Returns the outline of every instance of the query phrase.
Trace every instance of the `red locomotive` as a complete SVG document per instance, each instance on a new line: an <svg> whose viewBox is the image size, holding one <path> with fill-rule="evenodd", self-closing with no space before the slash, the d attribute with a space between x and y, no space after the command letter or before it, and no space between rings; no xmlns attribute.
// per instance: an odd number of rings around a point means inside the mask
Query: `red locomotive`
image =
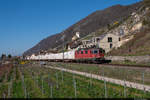
<svg viewBox="0 0 150 100"><path fill-rule="evenodd" d="M92 63L102 62L103 59L104 61L104 50L100 48L85 48L83 49L79 49L76 51L75 52L75 59L80 62L94 62Z"/></svg>

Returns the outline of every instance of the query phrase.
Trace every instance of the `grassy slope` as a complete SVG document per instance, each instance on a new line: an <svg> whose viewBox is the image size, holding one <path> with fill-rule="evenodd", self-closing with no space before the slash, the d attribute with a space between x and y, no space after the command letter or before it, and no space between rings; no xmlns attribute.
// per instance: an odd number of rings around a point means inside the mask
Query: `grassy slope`
<svg viewBox="0 0 150 100"><path fill-rule="evenodd" d="M119 48L115 50L113 50L109 53L108 54L108 55L112 55L113 57L113 55L117 56L115 55L128 56L130 55L135 56L146 55L150 55L150 44L149 46L150 42L150 29L147 29L143 31L136 34L135 37L124 45Z"/></svg>

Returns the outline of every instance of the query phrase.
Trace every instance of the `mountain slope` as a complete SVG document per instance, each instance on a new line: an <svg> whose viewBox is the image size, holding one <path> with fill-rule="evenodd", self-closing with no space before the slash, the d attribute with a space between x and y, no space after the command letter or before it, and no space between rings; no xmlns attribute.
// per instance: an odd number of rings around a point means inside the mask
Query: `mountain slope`
<svg viewBox="0 0 150 100"><path fill-rule="evenodd" d="M149 29L145 29L135 35L133 39L127 42L126 44L115 50L112 50L111 53L110 51L108 55L115 56L126 56L130 55L134 56L149 55L150 55L150 45L149 47L150 41L150 27Z"/></svg>
<svg viewBox="0 0 150 100"><path fill-rule="evenodd" d="M127 6L123 6L119 5L113 6L109 8L103 10L97 11L93 13L85 18L81 20L75 24L71 26L63 32L50 36L45 39L44 39L41 41L36 45L30 49L25 52L24 55L31 55L33 53L37 53L41 50L47 50L51 48L56 48L54 47L62 46L63 39L62 41L61 37L62 37L64 33L65 35L65 42L67 42L71 41L72 36L76 35L75 34L75 32L80 32L81 37L83 37L104 27L108 25L109 24L113 23L114 21L118 21L123 19L129 16L130 14L141 6L141 3L137 3L132 5Z"/></svg>

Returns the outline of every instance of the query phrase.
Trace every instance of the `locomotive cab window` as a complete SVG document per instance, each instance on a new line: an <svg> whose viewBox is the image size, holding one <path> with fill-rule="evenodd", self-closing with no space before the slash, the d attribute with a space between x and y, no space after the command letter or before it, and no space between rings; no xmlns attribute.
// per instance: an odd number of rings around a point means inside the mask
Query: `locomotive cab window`
<svg viewBox="0 0 150 100"><path fill-rule="evenodd" d="M97 54L98 52L98 50L93 50L93 54Z"/></svg>
<svg viewBox="0 0 150 100"><path fill-rule="evenodd" d="M81 54L83 54L83 51L81 51Z"/></svg>
<svg viewBox="0 0 150 100"><path fill-rule="evenodd" d="M94 54L97 54L99 52L96 50L94 50Z"/></svg>

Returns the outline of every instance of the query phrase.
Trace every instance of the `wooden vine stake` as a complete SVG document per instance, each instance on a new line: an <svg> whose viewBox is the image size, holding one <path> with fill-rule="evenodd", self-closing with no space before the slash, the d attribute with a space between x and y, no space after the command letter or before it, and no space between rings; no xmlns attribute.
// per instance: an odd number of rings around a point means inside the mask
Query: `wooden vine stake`
<svg viewBox="0 0 150 100"><path fill-rule="evenodd" d="M142 80L144 91L145 93L144 82L144 71L142 74Z"/></svg>
<svg viewBox="0 0 150 100"><path fill-rule="evenodd" d="M53 98L53 87L51 83L51 98Z"/></svg>
<svg viewBox="0 0 150 100"><path fill-rule="evenodd" d="M56 71L56 82L57 80L56 84L57 88L59 88L58 83L58 73Z"/></svg>
<svg viewBox="0 0 150 100"><path fill-rule="evenodd" d="M90 86L92 86L92 73L90 71Z"/></svg>
<svg viewBox="0 0 150 100"><path fill-rule="evenodd" d="M144 86L144 71L142 74L142 82Z"/></svg>
<svg viewBox="0 0 150 100"><path fill-rule="evenodd" d="M42 78L42 97L44 93L43 86L43 76Z"/></svg>
<svg viewBox="0 0 150 100"><path fill-rule="evenodd" d="M8 98L10 98L10 96L12 85L12 79L11 77L10 84L8 86Z"/></svg>
<svg viewBox="0 0 150 100"><path fill-rule="evenodd" d="M61 71L62 79L62 84L63 82L63 71Z"/></svg>
<svg viewBox="0 0 150 100"><path fill-rule="evenodd" d="M107 98L107 89L106 80L104 78L104 82L105 94L105 98ZM103 69L103 78L104 76L104 67Z"/></svg>
<svg viewBox="0 0 150 100"><path fill-rule="evenodd" d="M124 82L124 98L126 98L126 88L125 79Z"/></svg>
<svg viewBox="0 0 150 100"><path fill-rule="evenodd" d="M75 94L75 99L77 97L76 86L76 82L74 74L73 75L73 82Z"/></svg>
<svg viewBox="0 0 150 100"><path fill-rule="evenodd" d="M24 75L22 75L22 81L24 89L24 95L26 99L27 97L27 93L25 84L24 79Z"/></svg>
<svg viewBox="0 0 150 100"><path fill-rule="evenodd" d="M106 80L104 78L104 82L105 92L105 98L107 98L107 89Z"/></svg>
<svg viewBox="0 0 150 100"><path fill-rule="evenodd" d="M6 96L5 93L3 93L3 97L5 100Z"/></svg>

